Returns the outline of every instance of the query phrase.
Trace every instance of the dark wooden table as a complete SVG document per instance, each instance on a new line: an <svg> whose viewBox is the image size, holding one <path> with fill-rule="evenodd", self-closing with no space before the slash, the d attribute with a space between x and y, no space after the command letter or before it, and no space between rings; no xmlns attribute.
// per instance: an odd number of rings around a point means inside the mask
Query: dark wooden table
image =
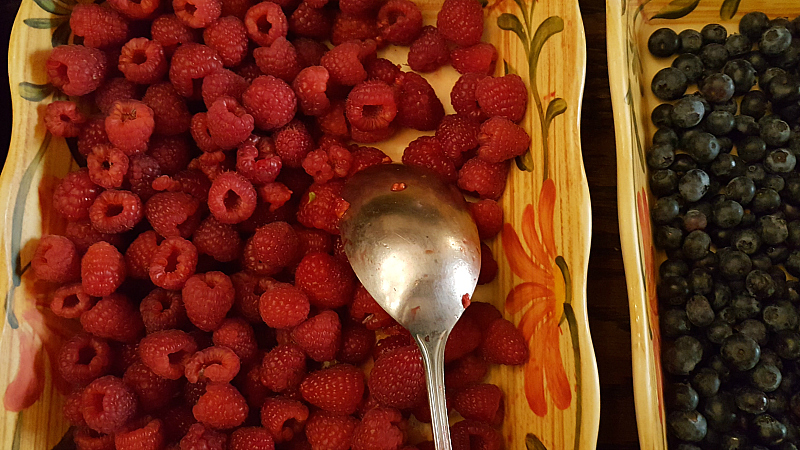
<svg viewBox="0 0 800 450"><path fill-rule="evenodd" d="M583 137L583 153L592 201L593 237L588 280L589 318L600 375L601 391L601 417L597 449L622 450L639 449L633 400L630 347L630 332L627 296L619 242L616 197L615 140L607 70L605 24L605 0L580 0L587 41L587 77L585 87L581 131ZM4 159L10 133L10 94L4 87L0 95L0 159ZM0 48L7 48L8 37L20 0L1 0L0 5ZM3 71L3 86L8 86L7 73Z"/></svg>

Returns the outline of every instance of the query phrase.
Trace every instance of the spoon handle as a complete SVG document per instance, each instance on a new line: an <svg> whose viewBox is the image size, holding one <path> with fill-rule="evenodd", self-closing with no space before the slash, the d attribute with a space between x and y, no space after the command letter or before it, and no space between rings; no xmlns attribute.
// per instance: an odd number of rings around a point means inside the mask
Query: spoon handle
<svg viewBox="0 0 800 450"><path fill-rule="evenodd" d="M436 450L451 450L451 443L445 393L444 376L444 358L445 346L450 330L437 335L414 335L420 348L425 369L429 403L431 413L433 437Z"/></svg>

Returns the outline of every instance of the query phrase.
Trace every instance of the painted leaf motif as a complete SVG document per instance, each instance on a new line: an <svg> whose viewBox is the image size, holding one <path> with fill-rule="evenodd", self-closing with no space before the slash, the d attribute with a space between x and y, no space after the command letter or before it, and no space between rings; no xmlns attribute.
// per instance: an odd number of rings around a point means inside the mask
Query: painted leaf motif
<svg viewBox="0 0 800 450"><path fill-rule="evenodd" d="M504 73L505 75L512 74L518 74L518 72L508 61L505 60L503 61L504 65Z"/></svg>
<svg viewBox="0 0 800 450"><path fill-rule="evenodd" d="M692 12L698 5L700 0L673 0L673 1L656 13L652 18L673 19L677 19L685 16Z"/></svg>
<svg viewBox="0 0 800 450"><path fill-rule="evenodd" d="M562 98L554 98L548 105L545 117L545 125L549 126L553 119L557 116L564 113L567 109L567 105L566 101Z"/></svg>
<svg viewBox="0 0 800 450"><path fill-rule="evenodd" d="M71 29L69 21L65 21L65 22L58 26L54 32L51 39L51 43L52 47L56 47L61 45L65 45L68 43L69 37L71 33Z"/></svg>
<svg viewBox="0 0 800 450"><path fill-rule="evenodd" d="M507 13L503 13L498 17L497 22L498 27L502 29L514 32L520 39L525 45L528 42L527 34L524 29L522 24L519 19L515 16L511 14ZM527 44L525 46L527 52Z"/></svg>
<svg viewBox="0 0 800 450"><path fill-rule="evenodd" d="M724 20L729 20L733 18L737 11L741 0L725 0L722 5L720 11L720 17Z"/></svg>
<svg viewBox="0 0 800 450"><path fill-rule="evenodd" d="M525 442L527 450L548 450L545 446L537 436L531 433L527 433Z"/></svg>
<svg viewBox="0 0 800 450"><path fill-rule="evenodd" d="M39 85L22 81L19 85L19 93L21 97L29 101L38 102L49 96L54 90L53 86L50 84Z"/></svg>
<svg viewBox="0 0 800 450"><path fill-rule="evenodd" d="M57 17L55 18L31 18L23 20L23 23L32 28L39 29L48 29L55 28L63 23L68 19L65 17Z"/></svg>
<svg viewBox="0 0 800 450"><path fill-rule="evenodd" d="M562 18L557 16L550 16L542 22L535 32L531 42L530 67L535 68L538 66L538 60L542 49L547 40L554 35L564 30L564 23Z"/></svg>
<svg viewBox="0 0 800 450"><path fill-rule="evenodd" d="M44 10L50 13L57 15L66 15L70 14L70 10L56 3L52 0L34 0L37 5Z"/></svg>
<svg viewBox="0 0 800 450"><path fill-rule="evenodd" d="M533 172L534 166L532 156L530 150L522 155L516 157L515 162L519 170L524 171Z"/></svg>

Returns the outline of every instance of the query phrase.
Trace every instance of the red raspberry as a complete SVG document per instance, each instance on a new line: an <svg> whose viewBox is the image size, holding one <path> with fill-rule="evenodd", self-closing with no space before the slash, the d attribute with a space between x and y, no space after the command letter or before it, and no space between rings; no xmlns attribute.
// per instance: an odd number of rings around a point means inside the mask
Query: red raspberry
<svg viewBox="0 0 800 450"><path fill-rule="evenodd" d="M302 68L299 61L297 53L293 45L285 37L281 36L274 40L270 46L256 48L253 53L256 63L264 74L273 76L281 79L289 83L295 78Z"/></svg>
<svg viewBox="0 0 800 450"><path fill-rule="evenodd" d="M93 148L91 153L87 157L87 166L90 178L94 183L102 187L109 189L117 188L122 186L123 180L128 171L129 165L129 159L123 151L109 145L98 145Z"/></svg>
<svg viewBox="0 0 800 450"><path fill-rule="evenodd" d="M489 247L482 243L481 246L481 267L477 283L481 285L491 283L495 278L498 271L498 265Z"/></svg>
<svg viewBox="0 0 800 450"><path fill-rule="evenodd" d="M310 253L320 252L329 253L332 249L332 243L329 235L321 230L304 228L300 226L295 227L299 240L299 254L301 258Z"/></svg>
<svg viewBox="0 0 800 450"><path fill-rule="evenodd" d="M258 351L256 339L253 327L244 320L237 317L235 318L227 318L222 323L213 333L212 338L214 345L230 348L237 356L243 365L248 365L258 358ZM258 376L260 380L260 372Z"/></svg>
<svg viewBox="0 0 800 450"><path fill-rule="evenodd" d="M418 6L410 0L390 0L380 7L378 14L378 27L381 37L388 43L399 45L410 45L420 34L423 28L423 21L422 14Z"/></svg>
<svg viewBox="0 0 800 450"><path fill-rule="evenodd" d="M454 68L461 74L472 73L476 73L486 75L490 75L494 72L495 64L497 60L497 52L494 46L490 43L479 43L472 46L454 49L450 54L451 61Z"/></svg>
<svg viewBox="0 0 800 450"><path fill-rule="evenodd" d="M122 427L130 419L136 414L137 404L135 395L120 378L109 375L95 380L84 389L82 396L82 412L88 426L94 430L103 433L110 434Z"/></svg>
<svg viewBox="0 0 800 450"><path fill-rule="evenodd" d="M103 115L108 115L114 103L119 100L137 100L141 98L140 87L133 82L123 77L116 77L108 80L94 92L94 100ZM103 124L103 136L105 136L104 122ZM108 142L106 138L104 142Z"/></svg>
<svg viewBox="0 0 800 450"><path fill-rule="evenodd" d="M274 397L266 399L261 410L261 423L271 434L275 443L280 443L289 441L301 432L309 416L309 410L303 403L283 397Z"/></svg>
<svg viewBox="0 0 800 450"><path fill-rule="evenodd" d="M278 182L271 182L260 186L257 188L260 198L264 203L269 204L269 211L274 212L286 204L291 199L292 191L288 189L288 187L282 183Z"/></svg>
<svg viewBox="0 0 800 450"><path fill-rule="evenodd" d="M232 97L223 96L217 98L208 110L207 117L207 123L210 134L216 145L223 150L233 149L249 137L254 128L254 118Z"/></svg>
<svg viewBox="0 0 800 450"><path fill-rule="evenodd" d="M77 137L80 131L81 125L87 121L86 117L77 109L77 105L71 101L53 101L47 105L44 118L45 125L48 131L57 137Z"/></svg>
<svg viewBox="0 0 800 450"><path fill-rule="evenodd" d="M472 203L468 203L468 208L471 215L477 226L479 234L481 240L487 240L492 238L498 234L502 230L503 224L503 212L501 207L496 201L489 199L485 199Z"/></svg>
<svg viewBox="0 0 800 450"><path fill-rule="evenodd" d="M142 362L157 375L172 380L177 380L184 376L186 360L197 351L197 344L191 336L181 330L171 329L149 334L140 340L138 351Z"/></svg>
<svg viewBox="0 0 800 450"><path fill-rule="evenodd" d="M376 360L396 349L402 348L413 344L413 341L409 334L397 334L395 335L390 335L381 339L377 342L373 352L373 359Z"/></svg>
<svg viewBox="0 0 800 450"><path fill-rule="evenodd" d="M387 128L397 114L397 108L394 90L384 82L376 80L362 82L355 86L347 98L345 113L348 120L352 126L364 131L373 131Z"/></svg>
<svg viewBox="0 0 800 450"><path fill-rule="evenodd" d="M99 300L91 309L80 316L81 324L86 331L96 336L127 343L135 342L142 333L144 325L136 307L124 296L120 294L111 294Z"/></svg>
<svg viewBox="0 0 800 450"><path fill-rule="evenodd" d="M183 192L162 192L155 195L149 199L145 205L145 214L151 225L158 234L164 237L178 236L188 238L198 226L200 219L200 201L190 195Z"/></svg>
<svg viewBox="0 0 800 450"><path fill-rule="evenodd" d="M221 17L231 16L235 16L241 20L243 20L247 11L252 4L252 0L221 0L222 10Z"/></svg>
<svg viewBox="0 0 800 450"><path fill-rule="evenodd" d="M375 336L375 332L358 323L351 323L343 326L342 333L342 341L340 350L337 356L338 361L351 364L360 364L370 357L376 340Z"/></svg>
<svg viewBox="0 0 800 450"><path fill-rule="evenodd" d="M421 355L418 347L413 344L392 351L383 355L377 360L370 374L369 383L370 392L382 405L404 409L409 409L425 398L426 390L424 370Z"/></svg>
<svg viewBox="0 0 800 450"><path fill-rule="evenodd" d="M86 424L81 412L81 408L82 388L74 391L65 397L62 410L64 417L72 426L79 427L86 427Z"/></svg>
<svg viewBox="0 0 800 450"><path fill-rule="evenodd" d="M55 283L64 283L76 280L80 277L80 271L81 265L80 258L72 241L66 237L54 235L46 235L41 238L39 242L33 257L30 263L31 267L37 279Z"/></svg>
<svg viewBox="0 0 800 450"><path fill-rule="evenodd" d="M498 309L489 303L472 301L463 314L465 316L469 317L478 324L478 326L482 331L485 336L488 326L497 319L502 318L502 315Z"/></svg>
<svg viewBox="0 0 800 450"><path fill-rule="evenodd" d="M521 77L515 74L509 74L502 77L487 77L478 81L475 92L475 97L482 111L489 117L499 116L514 122L519 122L524 115L527 108L528 94L525 84Z"/></svg>
<svg viewBox="0 0 800 450"><path fill-rule="evenodd" d="M124 259L117 249L112 245L106 242L101 241L90 246L81 261L81 276L82 286L86 294L91 296L100 297L112 294L124 281L126 274L126 269Z"/></svg>
<svg viewBox="0 0 800 450"><path fill-rule="evenodd" d="M271 350L264 356L260 374L262 384L274 392L282 392L286 390L298 387L306 373L306 357L302 350L298 347L292 344L283 344L277 346Z"/></svg>
<svg viewBox="0 0 800 450"><path fill-rule="evenodd" d="M175 184L178 190L189 194L202 202L206 202L211 185L211 182L205 174L198 170L189 169L177 172L172 180Z"/></svg>
<svg viewBox="0 0 800 450"><path fill-rule="evenodd" d="M308 315L310 308L310 304L307 296L299 289L290 284L282 283L276 283L268 289L260 298L260 307L261 317L267 325L273 328L291 328L305 321Z"/></svg>
<svg viewBox="0 0 800 450"><path fill-rule="evenodd" d="M122 242L121 235L101 233L94 228L89 220L81 220L67 223L64 234L68 238L74 243L77 251L84 255L90 246L98 242L104 241L118 247L122 247Z"/></svg>
<svg viewBox="0 0 800 450"><path fill-rule="evenodd" d="M323 149L316 150L309 153L305 158L303 162L303 167L307 173L313 177L315 183L326 183L335 177L340 178L347 176L350 170L352 164L353 156L345 147L333 144Z"/></svg>
<svg viewBox="0 0 800 450"><path fill-rule="evenodd" d="M237 151L237 172L255 184L261 184L274 182L280 172L282 165L280 157L273 153L259 151L258 147L254 144L247 141L240 145Z"/></svg>
<svg viewBox="0 0 800 450"><path fill-rule="evenodd" d="M487 77L484 75L476 73L468 73L461 76L454 85L450 93L451 103L458 114L480 121L487 119L486 113L479 107L476 96L476 89L479 82Z"/></svg>
<svg viewBox="0 0 800 450"><path fill-rule="evenodd" d="M171 57L178 46L183 44L200 42L200 34L195 30L189 27L173 14L167 14L159 17L154 20L151 25L151 33L152 39L161 43L167 56Z"/></svg>
<svg viewBox="0 0 800 450"><path fill-rule="evenodd" d="M355 321L364 325L371 330L376 330L380 328L386 327L394 323L394 319L389 316L360 283L356 287L353 301L349 307L350 317Z"/></svg>
<svg viewBox="0 0 800 450"><path fill-rule="evenodd" d="M508 320L501 318L491 322L485 332L485 337L480 347L481 354L488 362L497 364L514 365L524 364L528 359L529 353L528 346L522 333Z"/></svg>
<svg viewBox="0 0 800 450"><path fill-rule="evenodd" d="M479 448L489 450L500 450L504 448L502 435L495 429L487 423L471 420L464 420L451 426L451 438L453 450L468 450L474 448Z"/></svg>
<svg viewBox="0 0 800 450"><path fill-rule="evenodd" d="M249 37L260 46L269 46L279 37L285 37L288 30L288 23L285 15L280 6L275 3L269 1L265 1L250 7L245 16L244 23Z"/></svg>
<svg viewBox="0 0 800 450"><path fill-rule="evenodd" d="M203 152L209 153L218 152L221 150L214 140L210 133L208 116L206 112L199 112L192 116L190 126L190 132L193 139L198 148Z"/></svg>
<svg viewBox="0 0 800 450"><path fill-rule="evenodd" d="M81 333L73 337L62 345L54 364L62 378L69 383L76 385L85 385L106 374L111 366L111 349L106 341L85 333Z"/></svg>
<svg viewBox="0 0 800 450"><path fill-rule="evenodd" d="M372 147L360 147L360 146L351 152L352 157L352 161L348 175L351 176L364 169L375 165L384 164L390 164L393 160L379 149Z"/></svg>
<svg viewBox="0 0 800 450"><path fill-rule="evenodd" d="M303 1L292 13L288 21L289 30L296 35L321 40L327 40L330 36L333 24L333 18L328 8L318 8L310 5L308 1Z"/></svg>
<svg viewBox="0 0 800 450"><path fill-rule="evenodd" d="M480 2L473 0L445 0L440 9L437 15L437 26L444 37L449 40L463 47L474 45L480 42L483 32L483 11Z"/></svg>
<svg viewBox="0 0 800 450"><path fill-rule="evenodd" d="M187 321L186 311L180 293L176 291L170 291L160 288L156 288L145 297L140 304L139 308L147 333L152 333L165 330L177 328L184 326Z"/></svg>
<svg viewBox="0 0 800 450"><path fill-rule="evenodd" d="M365 388L364 376L360 369L349 364L340 363L334 366L311 373L301 382L300 389L303 399L315 406L332 413L346 415L354 413L362 399Z"/></svg>
<svg viewBox="0 0 800 450"><path fill-rule="evenodd" d="M297 107L297 101L294 92L283 80L267 75L256 78L242 95L243 106L253 115L257 127L264 130L279 128L289 123L294 117Z"/></svg>
<svg viewBox="0 0 800 450"><path fill-rule="evenodd" d="M390 60L383 58L373 58L366 61L364 67L368 74L367 79L370 80L379 80L391 86L395 86L398 78L402 73L400 66L396 65Z"/></svg>
<svg viewBox="0 0 800 450"><path fill-rule="evenodd" d="M121 13L128 18L134 20L151 19L160 6L161 0L108 0L108 4L113 8Z"/></svg>
<svg viewBox="0 0 800 450"><path fill-rule="evenodd" d="M195 383L186 383L183 388L182 400L187 404L191 406L196 405L202 395L205 394L207 385L209 384L209 380L203 379ZM188 359L187 362L188 365Z"/></svg>
<svg viewBox="0 0 800 450"><path fill-rule="evenodd" d="M447 390L453 392L458 391L472 385L479 383L485 378L489 365L485 360L473 354L469 354L447 365L445 372L445 382Z"/></svg>
<svg viewBox="0 0 800 450"><path fill-rule="evenodd" d="M504 413L503 404L503 392L496 386L492 384L478 384L464 389L457 394L454 400L454 408L466 419L474 420L484 422L496 426L502 422Z"/></svg>
<svg viewBox="0 0 800 450"><path fill-rule="evenodd" d="M312 253L303 257L295 272L295 282L297 287L301 289L307 294L312 305L322 308L334 309L351 303L355 286L355 277L347 264L326 253Z"/></svg>
<svg viewBox="0 0 800 450"><path fill-rule="evenodd" d="M481 344L482 336L481 330L475 322L469 317L462 316L455 325L446 343L445 354L445 362L447 363L456 360L473 351Z"/></svg>
<svg viewBox="0 0 800 450"><path fill-rule="evenodd" d="M411 142L404 151L402 159L403 164L425 168L437 173L445 182L454 183L457 179L457 172L454 163L444 154L441 143L436 137L430 136L423 136Z"/></svg>
<svg viewBox="0 0 800 450"><path fill-rule="evenodd" d="M231 278L235 291L235 295L234 310L243 316L249 323L262 323L259 310L260 295L275 281L267 277L258 277L245 272L239 272L232 275Z"/></svg>
<svg viewBox="0 0 800 450"><path fill-rule="evenodd" d="M152 257L149 272L151 281L156 285L165 289L176 290L182 289L187 280L194 274L196 268L198 256L197 250L192 243L179 237L167 237L159 246L157 250Z"/></svg>
<svg viewBox="0 0 800 450"><path fill-rule="evenodd" d="M281 158L282 164L288 167L297 168L301 167L303 159L313 149L314 143L312 137L303 123L296 120L289 123L282 128L276 131L274 137L276 153Z"/></svg>
<svg viewBox="0 0 800 450"><path fill-rule="evenodd" d="M346 42L356 40L361 41L369 39L376 39L379 35L378 25L376 20L371 16L354 16L341 12L336 15L331 32L331 42L336 46Z"/></svg>
<svg viewBox="0 0 800 450"><path fill-rule="evenodd" d="M142 100L153 111L154 129L154 134L167 135L171 136L187 132L188 131L191 119L191 115L188 110L185 100L178 94L170 82L161 82L149 86ZM156 139L152 138L150 144L150 149L151 155L156 144Z"/></svg>
<svg viewBox="0 0 800 450"><path fill-rule="evenodd" d="M408 55L408 64L411 69L420 72L432 72L448 62L449 58L449 50L446 42L442 34L433 26L425 26L417 38L411 45Z"/></svg>
<svg viewBox="0 0 800 450"><path fill-rule="evenodd" d="M271 434L267 429L259 427L244 427L236 429L231 435L228 448L231 450L274 450L274 442Z"/></svg>
<svg viewBox="0 0 800 450"><path fill-rule="evenodd" d="M145 38L134 38L126 43L123 47L119 59L118 69L125 75L125 78L135 83L144 84L151 84L157 82L167 73L168 67L168 63L164 54L163 48L158 41L152 41Z"/></svg>
<svg viewBox="0 0 800 450"><path fill-rule="evenodd" d="M508 162L496 163L489 163L478 158L472 158L466 162L459 171L458 178L458 187L467 192L474 193L480 198L498 199L501 195L505 187L509 167Z"/></svg>
<svg viewBox="0 0 800 450"><path fill-rule="evenodd" d="M84 156L88 155L94 146L101 145L110 144L105 131L105 125L104 118L97 117L95 118L90 118L81 128L79 133L77 145L79 153ZM107 110L103 113L107 115ZM107 108L111 108L109 104Z"/></svg>
<svg viewBox="0 0 800 450"><path fill-rule="evenodd" d="M400 412L393 408L376 407L370 410L365 413L360 424L356 427L353 437L353 450L388 450L399 449L405 440L405 432L406 424Z"/></svg>
<svg viewBox="0 0 800 450"><path fill-rule="evenodd" d="M530 141L530 137L524 128L505 118L498 116L491 118L483 123L480 128L480 133L478 139L480 146L478 150L478 158L491 163L497 163L522 155L529 149Z"/></svg>
<svg viewBox="0 0 800 450"><path fill-rule="evenodd" d="M55 291L49 307L57 316L67 318L78 318L92 307L96 300L84 292L81 283L75 283L62 286Z"/></svg>
<svg viewBox="0 0 800 450"><path fill-rule="evenodd" d="M339 221L346 211L349 205L341 196L341 192L343 185L340 181L334 180L327 183L319 184L313 184L303 196L301 200L297 217L298 221L303 225L308 227L321 229L330 233L338 235L338 231Z"/></svg>
<svg viewBox="0 0 800 450"><path fill-rule="evenodd" d="M298 344L309 357L316 361L329 361L334 359L340 346L341 334L341 325L338 317L336 313L330 310L326 310L316 315L309 318L291 331L291 339Z"/></svg>
<svg viewBox="0 0 800 450"><path fill-rule="evenodd" d="M120 46L128 40L129 32L128 21L115 10L96 4L78 4L73 7L69 20L70 27L74 35L83 37L83 46L106 49Z"/></svg>
<svg viewBox="0 0 800 450"><path fill-rule="evenodd" d="M163 422L159 419L153 419L146 417L141 420L141 423L134 422L133 426L126 426L121 430L115 434L115 445L117 450L159 450L163 448L165 444L165 434Z"/></svg>
<svg viewBox="0 0 800 450"><path fill-rule="evenodd" d="M45 66L48 77L53 85L69 96L80 96L85 95L97 89L103 82L106 76L108 65L106 55L100 50L80 45L62 45L52 49Z"/></svg>
<svg viewBox="0 0 800 450"><path fill-rule="evenodd" d="M218 261L223 262L229 262L234 260L240 255L241 249L241 240L235 227L227 224L223 224L216 220L213 216L209 216L202 222L194 232L192 240L194 244L200 253L207 254L211 256Z"/></svg>
<svg viewBox="0 0 800 450"><path fill-rule="evenodd" d="M197 274L188 279L182 290L182 294L188 318L197 327L204 331L211 331L219 327L233 304L234 300L234 289L229 277L221 272L214 272Z"/></svg>
<svg viewBox="0 0 800 450"><path fill-rule="evenodd" d="M330 76L330 80L334 83L350 86L353 86L365 80L367 75L361 61L362 45L359 41L349 41L341 44L337 45L321 58L321 65L327 69Z"/></svg>
<svg viewBox="0 0 800 450"><path fill-rule="evenodd" d="M436 137L441 144L445 155L452 160L458 160L462 154L471 150L478 146L478 136L480 125L478 121L472 118L458 114L454 115L448 115L443 118L436 130Z"/></svg>
<svg viewBox="0 0 800 450"><path fill-rule="evenodd" d="M161 170L157 161L152 157L145 155L135 155L129 158L129 164L127 178L131 191L141 199L146 201L153 196L156 192L152 187L152 182L161 175Z"/></svg>
<svg viewBox="0 0 800 450"><path fill-rule="evenodd" d="M196 423L190 427L188 432L180 440L180 450L225 450L227 447L227 435L206 427L202 424Z"/></svg>
<svg viewBox="0 0 800 450"><path fill-rule="evenodd" d="M327 135L342 138L350 139L350 133L347 121L345 117L345 101L341 100L333 100L330 107L326 112L319 116L317 116L317 124L320 130Z"/></svg>
<svg viewBox="0 0 800 450"><path fill-rule="evenodd" d="M192 28L206 28L219 18L221 13L221 0L172 0L172 5L178 19L187 25Z"/></svg>
<svg viewBox="0 0 800 450"><path fill-rule="evenodd" d="M75 429L73 436L74 443L79 450L110 450L115 448L114 438L114 434L107 434L99 433L85 426L82 426Z"/></svg>
<svg viewBox="0 0 800 450"><path fill-rule="evenodd" d="M184 97L198 99L201 93L199 89L201 85L195 86L195 80L200 80L207 76L223 68L223 64L216 50L204 45L193 43L185 43L177 48L172 57L169 73L169 78L178 94Z"/></svg>
<svg viewBox="0 0 800 450"><path fill-rule="evenodd" d="M234 172L226 172L217 177L213 182L208 197L209 210L220 223L231 224L242 222L252 215L257 202L257 194L251 183L245 178Z"/></svg>
<svg viewBox="0 0 800 450"><path fill-rule="evenodd" d="M119 190L109 190L101 193L94 202L89 210L89 216L93 227L98 231L102 233L120 233L132 229L142 218L143 214L141 200L134 194L129 191Z"/></svg>
<svg viewBox="0 0 800 450"><path fill-rule="evenodd" d="M412 72L402 74L399 80L400 91L397 106L397 121L398 125L423 131L428 130L435 130L444 116L444 108L435 91L425 78Z"/></svg>
<svg viewBox="0 0 800 450"><path fill-rule="evenodd" d="M239 75L226 69L221 69L207 76L203 79L201 92L206 107L209 108L217 98L224 96L232 97L238 101L241 101L242 95L249 85L248 81Z"/></svg>
<svg viewBox="0 0 800 450"><path fill-rule="evenodd" d="M191 383L196 383L200 380L208 380L212 382L228 383L233 380L238 373L240 368L240 361L237 355L229 347L221 347L213 346L197 352L188 359L185 366L185 373L187 380Z"/></svg>
<svg viewBox="0 0 800 450"><path fill-rule="evenodd" d="M347 450L351 448L353 435L355 428L359 424L359 420L351 416L345 416L331 413L326 411L320 410L312 413L309 417L305 427L305 432L312 449L329 450Z"/></svg>
<svg viewBox="0 0 800 450"><path fill-rule="evenodd" d="M115 101L105 121L105 129L110 142L129 156L146 151L149 140L154 128L154 111L144 103L135 100Z"/></svg>
<svg viewBox="0 0 800 450"><path fill-rule="evenodd" d="M251 364L249 369L241 375L237 381L237 385L243 395L247 401L251 411L259 411L265 400L274 393L261 383L261 368L260 364Z"/></svg>
<svg viewBox="0 0 800 450"><path fill-rule="evenodd" d="M339 7L343 13L354 16L367 16L375 13L375 12L380 6L381 2L374 0L340 0Z"/></svg>
<svg viewBox="0 0 800 450"><path fill-rule="evenodd" d="M158 162L161 172L166 175L174 175L187 166L189 159L190 148L187 139L183 136L153 136L148 154Z"/></svg>
<svg viewBox="0 0 800 450"><path fill-rule="evenodd" d="M302 37L292 40L298 55L298 59L300 62L302 67L319 66L323 55L330 49L323 43L310 38Z"/></svg>
<svg viewBox="0 0 800 450"><path fill-rule="evenodd" d="M231 16L223 17L218 20L207 27L203 33L204 43L217 51L225 67L231 67L238 66L244 59L247 54L248 42L247 31L241 19Z"/></svg>
<svg viewBox="0 0 800 450"><path fill-rule="evenodd" d="M393 136L396 132L398 127L394 122L388 128L372 131L363 131L356 128L352 128L351 133L351 137L354 142L361 143L374 143L386 140Z"/></svg>

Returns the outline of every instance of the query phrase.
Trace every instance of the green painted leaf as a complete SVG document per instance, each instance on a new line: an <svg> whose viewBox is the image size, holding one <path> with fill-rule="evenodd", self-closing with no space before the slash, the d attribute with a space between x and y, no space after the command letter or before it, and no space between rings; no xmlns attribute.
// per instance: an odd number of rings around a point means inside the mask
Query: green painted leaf
<svg viewBox="0 0 800 450"><path fill-rule="evenodd" d="M532 172L534 169L534 164L530 149L522 155L516 157L515 162L519 170L523 171Z"/></svg>
<svg viewBox="0 0 800 450"><path fill-rule="evenodd" d="M505 75L512 74L518 74L518 72L508 61L504 60L503 62L504 66L504 73Z"/></svg>
<svg viewBox="0 0 800 450"><path fill-rule="evenodd" d="M545 125L549 126L553 119L557 116L564 113L567 109L567 105L566 101L562 98L556 98L549 103L546 111L545 120Z"/></svg>
<svg viewBox="0 0 800 450"><path fill-rule="evenodd" d="M666 6L656 13L652 18L673 19L677 19L685 16L692 12L698 5L700 0L673 0Z"/></svg>
<svg viewBox="0 0 800 450"><path fill-rule="evenodd" d="M544 45L548 39L559 32L563 31L564 27L563 19L557 16L550 16L541 23L537 29L531 41L530 54L530 66L533 70L532 79L535 79L535 70L538 65L539 56Z"/></svg>
<svg viewBox="0 0 800 450"><path fill-rule="evenodd" d="M19 95L23 98L30 101L38 102L49 96L54 90L53 86L50 84L39 85L22 81L19 85Z"/></svg>
<svg viewBox="0 0 800 450"><path fill-rule="evenodd" d="M26 25L32 28L39 29L51 29L57 27L69 19L63 16L62 17L50 18L31 18L23 20Z"/></svg>
<svg viewBox="0 0 800 450"><path fill-rule="evenodd" d="M538 437L531 433L527 433L525 442L527 450L548 450Z"/></svg>
<svg viewBox="0 0 800 450"><path fill-rule="evenodd" d="M514 32L525 45L528 42L528 37L519 18L511 14L507 13L503 13L498 17L497 22L498 27L502 29ZM525 46L527 51L527 44Z"/></svg>
<svg viewBox="0 0 800 450"><path fill-rule="evenodd" d="M66 15L70 14L71 10L57 4L52 0L34 0L37 5L44 10L50 13L57 15Z"/></svg>
<svg viewBox="0 0 800 450"><path fill-rule="evenodd" d="M66 21L58 26L54 32L51 39L51 43L54 48L58 46L67 44L71 33L71 28L69 22L70 21Z"/></svg>
<svg viewBox="0 0 800 450"><path fill-rule="evenodd" d="M724 20L729 20L733 18L737 11L741 0L725 0L722 5L720 9L720 17Z"/></svg>

